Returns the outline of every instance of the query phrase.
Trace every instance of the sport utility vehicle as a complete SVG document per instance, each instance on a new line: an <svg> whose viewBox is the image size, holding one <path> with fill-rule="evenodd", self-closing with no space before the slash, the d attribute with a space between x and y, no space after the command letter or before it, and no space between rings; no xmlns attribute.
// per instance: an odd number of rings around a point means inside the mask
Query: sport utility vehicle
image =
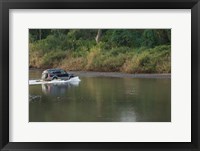
<svg viewBox="0 0 200 151"><path fill-rule="evenodd" d="M48 70L44 70L41 77L42 80L47 81L56 80L54 79L68 80L73 77L75 76L72 74L67 73L65 70L59 69L46 69Z"/></svg>

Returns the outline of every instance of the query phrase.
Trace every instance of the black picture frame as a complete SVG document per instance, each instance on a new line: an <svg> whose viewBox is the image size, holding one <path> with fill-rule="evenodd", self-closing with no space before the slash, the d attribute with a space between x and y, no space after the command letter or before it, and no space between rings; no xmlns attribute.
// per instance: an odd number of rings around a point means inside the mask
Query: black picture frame
<svg viewBox="0 0 200 151"><path fill-rule="evenodd" d="M199 83L200 67L200 55L199 51L200 47L200 4L199 0L94 0L96 1L88 0L21 0L0 0L0 69L0 134L0 146L1 150L44 150L112 150L138 150L142 151L151 150L161 150L165 151L169 150L184 151L200 151L200 104L199 99L200 93L198 93L200 82ZM93 143L89 142L85 143L81 142L55 142L51 143L43 142L42 143L36 142L33 143L29 142L9 142L9 74L9 9L191 9L191 37L192 63L191 79L192 109L191 118L192 120L191 125L192 129L191 134L192 137L191 142L151 142L134 142L130 143L126 142L95 142Z"/></svg>

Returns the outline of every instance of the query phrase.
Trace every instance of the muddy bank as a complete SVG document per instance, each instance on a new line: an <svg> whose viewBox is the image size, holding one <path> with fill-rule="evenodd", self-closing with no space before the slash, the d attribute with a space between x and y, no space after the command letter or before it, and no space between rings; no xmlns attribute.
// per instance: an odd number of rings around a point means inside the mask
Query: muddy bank
<svg viewBox="0 0 200 151"><path fill-rule="evenodd" d="M71 73L77 76L84 77L117 77L134 78L171 78L171 74L170 73L158 74L153 73L145 74L133 74L118 72L101 72L85 71L69 71L69 73ZM37 71L43 73L41 72L45 70L46 69L39 69L33 68L29 69L30 73L32 71Z"/></svg>
<svg viewBox="0 0 200 151"><path fill-rule="evenodd" d="M134 78L171 78L171 74L130 74L126 73L114 72L96 72L80 71L70 71L70 73L74 73L72 74L82 77L119 77Z"/></svg>

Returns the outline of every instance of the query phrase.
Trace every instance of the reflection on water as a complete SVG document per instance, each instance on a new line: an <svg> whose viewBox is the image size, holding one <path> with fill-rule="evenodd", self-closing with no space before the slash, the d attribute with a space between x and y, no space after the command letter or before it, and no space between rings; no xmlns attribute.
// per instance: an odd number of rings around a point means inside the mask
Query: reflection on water
<svg viewBox="0 0 200 151"><path fill-rule="evenodd" d="M29 121L34 122L171 122L171 79L144 79L122 78L96 77L80 77L82 82L58 84L51 84L35 85L29 86ZM34 73L34 77L37 78L36 73Z"/></svg>
<svg viewBox="0 0 200 151"><path fill-rule="evenodd" d="M45 84L41 84L42 88L42 92L47 95L53 95L57 96L62 95L66 93L67 93L67 89L73 86L78 86L80 82L81 81L72 81L74 82L64 83L59 83Z"/></svg>

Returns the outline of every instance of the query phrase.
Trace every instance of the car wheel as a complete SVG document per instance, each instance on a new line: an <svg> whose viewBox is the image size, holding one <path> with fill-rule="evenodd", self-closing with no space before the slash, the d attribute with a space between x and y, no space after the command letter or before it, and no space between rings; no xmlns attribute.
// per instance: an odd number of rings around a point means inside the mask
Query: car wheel
<svg viewBox="0 0 200 151"><path fill-rule="evenodd" d="M57 80L57 77L53 77L52 80Z"/></svg>
<svg viewBox="0 0 200 151"><path fill-rule="evenodd" d="M70 76L69 79L73 78L75 76Z"/></svg>

